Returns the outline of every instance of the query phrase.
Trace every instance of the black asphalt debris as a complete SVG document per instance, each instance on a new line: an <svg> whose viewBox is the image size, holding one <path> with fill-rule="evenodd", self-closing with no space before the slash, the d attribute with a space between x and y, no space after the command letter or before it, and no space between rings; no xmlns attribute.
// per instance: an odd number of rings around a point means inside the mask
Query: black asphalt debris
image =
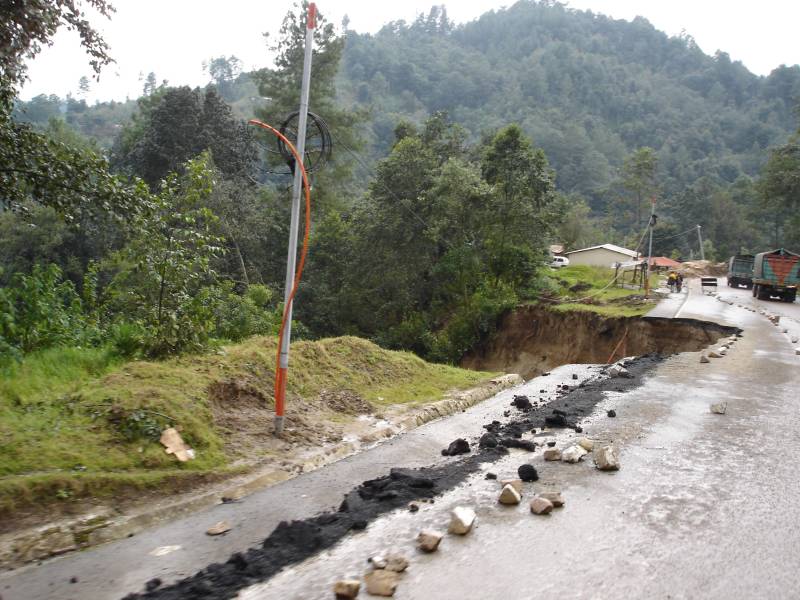
<svg viewBox="0 0 800 600"><path fill-rule="evenodd" d="M533 465L529 464L522 464L518 469L518 474L522 481L529 482L533 482L539 479L538 473L536 469Z"/></svg>
<svg viewBox="0 0 800 600"><path fill-rule="evenodd" d="M466 440L462 438L458 438L450 443L447 449L443 449L440 453L444 456L455 456L461 454L469 453L471 451L469 444Z"/></svg>
<svg viewBox="0 0 800 600"><path fill-rule="evenodd" d="M531 409L532 405L528 397L523 395L515 395L511 404L520 410L527 411Z"/></svg>
<svg viewBox="0 0 800 600"><path fill-rule="evenodd" d="M611 409L607 411L607 416L611 418L613 418L617 416L616 413L617 412L613 409Z"/></svg>
<svg viewBox="0 0 800 600"><path fill-rule="evenodd" d="M259 546L233 554L225 563L215 563L180 581L126 596L124 600L186 600L190 599L221 600L235 597L239 590L267 580L286 567L300 562L334 545L351 532L366 529L370 522L393 510L406 507L411 501L432 499L463 482L472 474L482 470L482 464L494 462L510 452L505 446L499 445L492 448L484 447L466 456L421 469L392 468L387 476L363 482L348 493L337 511L323 513L301 520L281 523ZM511 439L518 441L521 434L544 426L547 417L558 416L569 422L578 420L604 398L603 392L612 389L630 390L639 385L642 376L657 364L661 358L648 354L632 362L628 367L635 377L623 380L602 379L589 382L586 386L561 395L546 405L537 407L504 424L496 420L482 427L499 440ZM537 470L531 465L521 465L519 471L520 478L531 481ZM459 447L470 446L464 438L458 438Z"/></svg>

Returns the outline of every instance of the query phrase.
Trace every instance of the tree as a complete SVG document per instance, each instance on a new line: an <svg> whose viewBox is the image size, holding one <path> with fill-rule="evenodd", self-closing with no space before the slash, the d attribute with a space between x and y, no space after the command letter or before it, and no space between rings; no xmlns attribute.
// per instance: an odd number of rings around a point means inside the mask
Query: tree
<svg viewBox="0 0 800 600"><path fill-rule="evenodd" d="M109 19L114 10L112 5L105 0L28 0L24 2L3 2L0 6L0 20L3 24L0 34L0 76L12 89L21 83L26 70L25 61L34 57L40 52L42 44L50 44L53 36L61 26L77 31L80 36L82 45L90 58L90 64L96 73L113 60L108 53L108 45L85 17L84 6L89 6L103 16Z"/></svg>
<svg viewBox="0 0 800 600"><path fill-rule="evenodd" d="M157 88L157 81L155 73L151 71L148 74L143 85L143 94L146 96L151 96L156 92Z"/></svg>
<svg viewBox="0 0 800 600"><path fill-rule="evenodd" d="M653 148L643 147L626 157L622 169L622 185L632 196L635 215L635 230L639 231L643 228L642 211L642 204L645 199L655 196L657 192L656 174L657 160Z"/></svg>
<svg viewBox="0 0 800 600"><path fill-rule="evenodd" d="M82 76L79 81L79 94L84 100L90 90L90 85L88 77Z"/></svg>
<svg viewBox="0 0 800 600"><path fill-rule="evenodd" d="M511 125L498 132L485 149L482 161L482 171L484 179L493 186L491 210L494 216L491 225L490 242L493 250L490 265L497 282L503 279L510 283L522 283L531 276L537 256L543 254L546 241L556 221L556 216L553 211L555 198L554 172L549 168L543 150L534 148L519 126Z"/></svg>
<svg viewBox="0 0 800 600"><path fill-rule="evenodd" d="M220 56L203 63L203 68L210 76L213 84L217 87L221 96L229 100L232 99L231 95L233 83L241 73L242 67L241 61L235 56L231 55L230 57Z"/></svg>
<svg viewBox="0 0 800 600"><path fill-rule="evenodd" d="M230 108L220 97L214 88L208 88L203 92L185 87L165 89L141 102L140 119L132 123L121 133L112 158L114 166L128 173L140 176L154 189L167 174L180 168L182 164L206 150L211 150L215 165L226 178L246 178L255 157L255 151L250 134L244 124L233 117Z"/></svg>
<svg viewBox="0 0 800 600"><path fill-rule="evenodd" d="M322 14L317 13L317 27L314 31L314 48L310 94L310 111L320 115L328 125L337 149L332 161L320 172L314 174L315 184L315 208L324 210L342 203L340 196L351 191L348 187L351 176L352 154L362 146L362 140L354 126L365 118L365 112L344 109L337 98L336 81L344 46L345 38L337 35L333 25L327 22ZM270 99L265 107L256 111L260 119L273 125L281 125L288 115L298 110L304 57L306 22L309 1L295 2L293 10L287 13L282 23L277 41L270 45L270 51L276 55L274 69L264 69L255 74L260 94ZM269 139L267 144L273 144L275 140ZM269 44L269 35L265 34Z"/></svg>
<svg viewBox="0 0 800 600"><path fill-rule="evenodd" d="M140 215L133 224L135 233L125 247L115 255L116 274L110 286L111 306L128 320L141 323L147 332L148 353L156 356L200 348L206 341L213 326L213 300L208 288L217 281L211 262L223 252L222 240L216 232L216 216L204 205L213 189L213 171L209 154L205 153L186 164L182 175L173 173L164 179L151 210Z"/></svg>

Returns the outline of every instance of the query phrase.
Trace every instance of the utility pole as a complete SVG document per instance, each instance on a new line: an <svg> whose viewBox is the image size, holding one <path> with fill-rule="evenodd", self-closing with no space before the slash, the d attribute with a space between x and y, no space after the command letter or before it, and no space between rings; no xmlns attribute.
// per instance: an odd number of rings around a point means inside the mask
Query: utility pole
<svg viewBox="0 0 800 600"><path fill-rule="evenodd" d="M280 351L279 372L275 374L278 379L275 410L275 433L279 434L283 431L285 415L285 395L289 356L293 304L290 297L295 278L301 199L303 185L302 171L299 165L294 165L293 190L285 288L286 322L284 335ZM315 2L308 5L304 59L298 121L298 128L295 146L301 162L304 158L309 100L313 41L317 15Z"/></svg>
<svg viewBox="0 0 800 600"><path fill-rule="evenodd" d="M703 241L701 233L701 227L698 223L697 228L697 232L699 243L700 252L701 260L705 260L705 256L704 252Z"/></svg>
<svg viewBox="0 0 800 600"><path fill-rule="evenodd" d="M655 205L656 201L655 197L651 197L651 212L649 222L649 240L648 255L645 273L645 298L649 298L649 278L650 268L652 257L653 229L656 223L657 218L655 214Z"/></svg>

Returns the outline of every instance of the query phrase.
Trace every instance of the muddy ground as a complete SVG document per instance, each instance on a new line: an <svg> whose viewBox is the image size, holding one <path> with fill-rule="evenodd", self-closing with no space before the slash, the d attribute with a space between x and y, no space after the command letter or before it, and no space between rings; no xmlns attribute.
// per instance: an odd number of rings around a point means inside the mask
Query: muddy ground
<svg viewBox="0 0 800 600"><path fill-rule="evenodd" d="M632 360L628 366L629 378L602 378L564 386L555 397L529 397L530 405L517 399L508 409L508 420L504 423L493 421L464 434L470 443L470 452L448 459L445 463L410 471L400 466L393 468L383 477L363 482L346 495L337 511L326 512L301 520L281 523L260 546L232 555L226 562L209 565L190 577L169 586L162 586L159 580L151 580L144 591L126 596L125 600L145 598L164 600L198 598L213 600L234 597L239 590L268 579L287 566L297 563L335 544L350 532L363 530L374 520L387 512L408 506L410 501L435 501L436 496L457 486L487 463L492 463L508 453L507 446L516 446L524 434L540 432L547 424L547 428L570 427L579 432L578 422L603 398L606 391L624 392L639 386L643 378L662 358L657 355L648 355ZM493 447L480 447L478 439L490 433L499 443Z"/></svg>
<svg viewBox="0 0 800 600"><path fill-rule="evenodd" d="M668 319L659 317L610 317L584 311L558 312L539 307L529 306L516 309L505 316L496 333L489 341L467 355L461 362L462 367L480 370L500 371L517 373L528 379L564 364L604 364L622 357L652 353L667 354L700 350L724 336L731 335L731 329L710 322L681 318Z"/></svg>

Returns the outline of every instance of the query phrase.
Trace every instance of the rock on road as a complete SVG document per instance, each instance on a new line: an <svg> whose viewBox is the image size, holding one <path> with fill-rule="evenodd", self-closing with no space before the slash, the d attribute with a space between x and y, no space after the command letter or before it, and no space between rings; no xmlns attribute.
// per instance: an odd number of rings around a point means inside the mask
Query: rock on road
<svg viewBox="0 0 800 600"><path fill-rule="evenodd" d="M452 600L495 598L796 598L795 570L800 562L800 479L795 475L800 456L796 432L800 415L800 359L789 339L800 334L800 305L753 300L749 291L720 287L718 297L704 295L693 281L688 295L675 295L657 308L663 316L693 317L741 327L745 333L724 357L701 365L698 352L672 356L656 367L639 387L623 394L611 392L582 423L584 434L559 429L548 436L564 450L584 436L619 446L622 469L614 472L596 471L589 456L574 464L543 460L541 449L532 455L518 450L486 468L502 479L515 478L518 466L532 457L541 479L523 485L523 502L512 507L498 504L499 481L485 479L482 472L413 513L401 509L376 520L362 533L348 535L336 546L238 594L244 600L332 598L334 581L364 576L367 557L395 552L408 556L411 566L399 578L394 598ZM507 409L514 393L528 393L570 382L578 367L563 367L451 418L429 424L371 450L255 494L240 504L222 505L111 544L0 575L0 596L5 600L52 598L106 599L142 590L146 580L158 576L168 583L259 542L284 518L304 518L337 505L343 493L363 479L380 476L392 465L421 466L448 460L438 454L455 437L480 435L480 425ZM468 506L478 513L472 531L466 536L446 535L435 554L416 552L416 536L422 529L446 530L452 508ZM560 489L566 505L545 516L532 515L528 504L537 492ZM225 518L234 524L231 534L211 539L204 529ZM783 315L779 327L747 308ZM710 404L727 401L726 415L711 414ZM173 545L181 548L163 556L153 556L154 549Z"/></svg>

